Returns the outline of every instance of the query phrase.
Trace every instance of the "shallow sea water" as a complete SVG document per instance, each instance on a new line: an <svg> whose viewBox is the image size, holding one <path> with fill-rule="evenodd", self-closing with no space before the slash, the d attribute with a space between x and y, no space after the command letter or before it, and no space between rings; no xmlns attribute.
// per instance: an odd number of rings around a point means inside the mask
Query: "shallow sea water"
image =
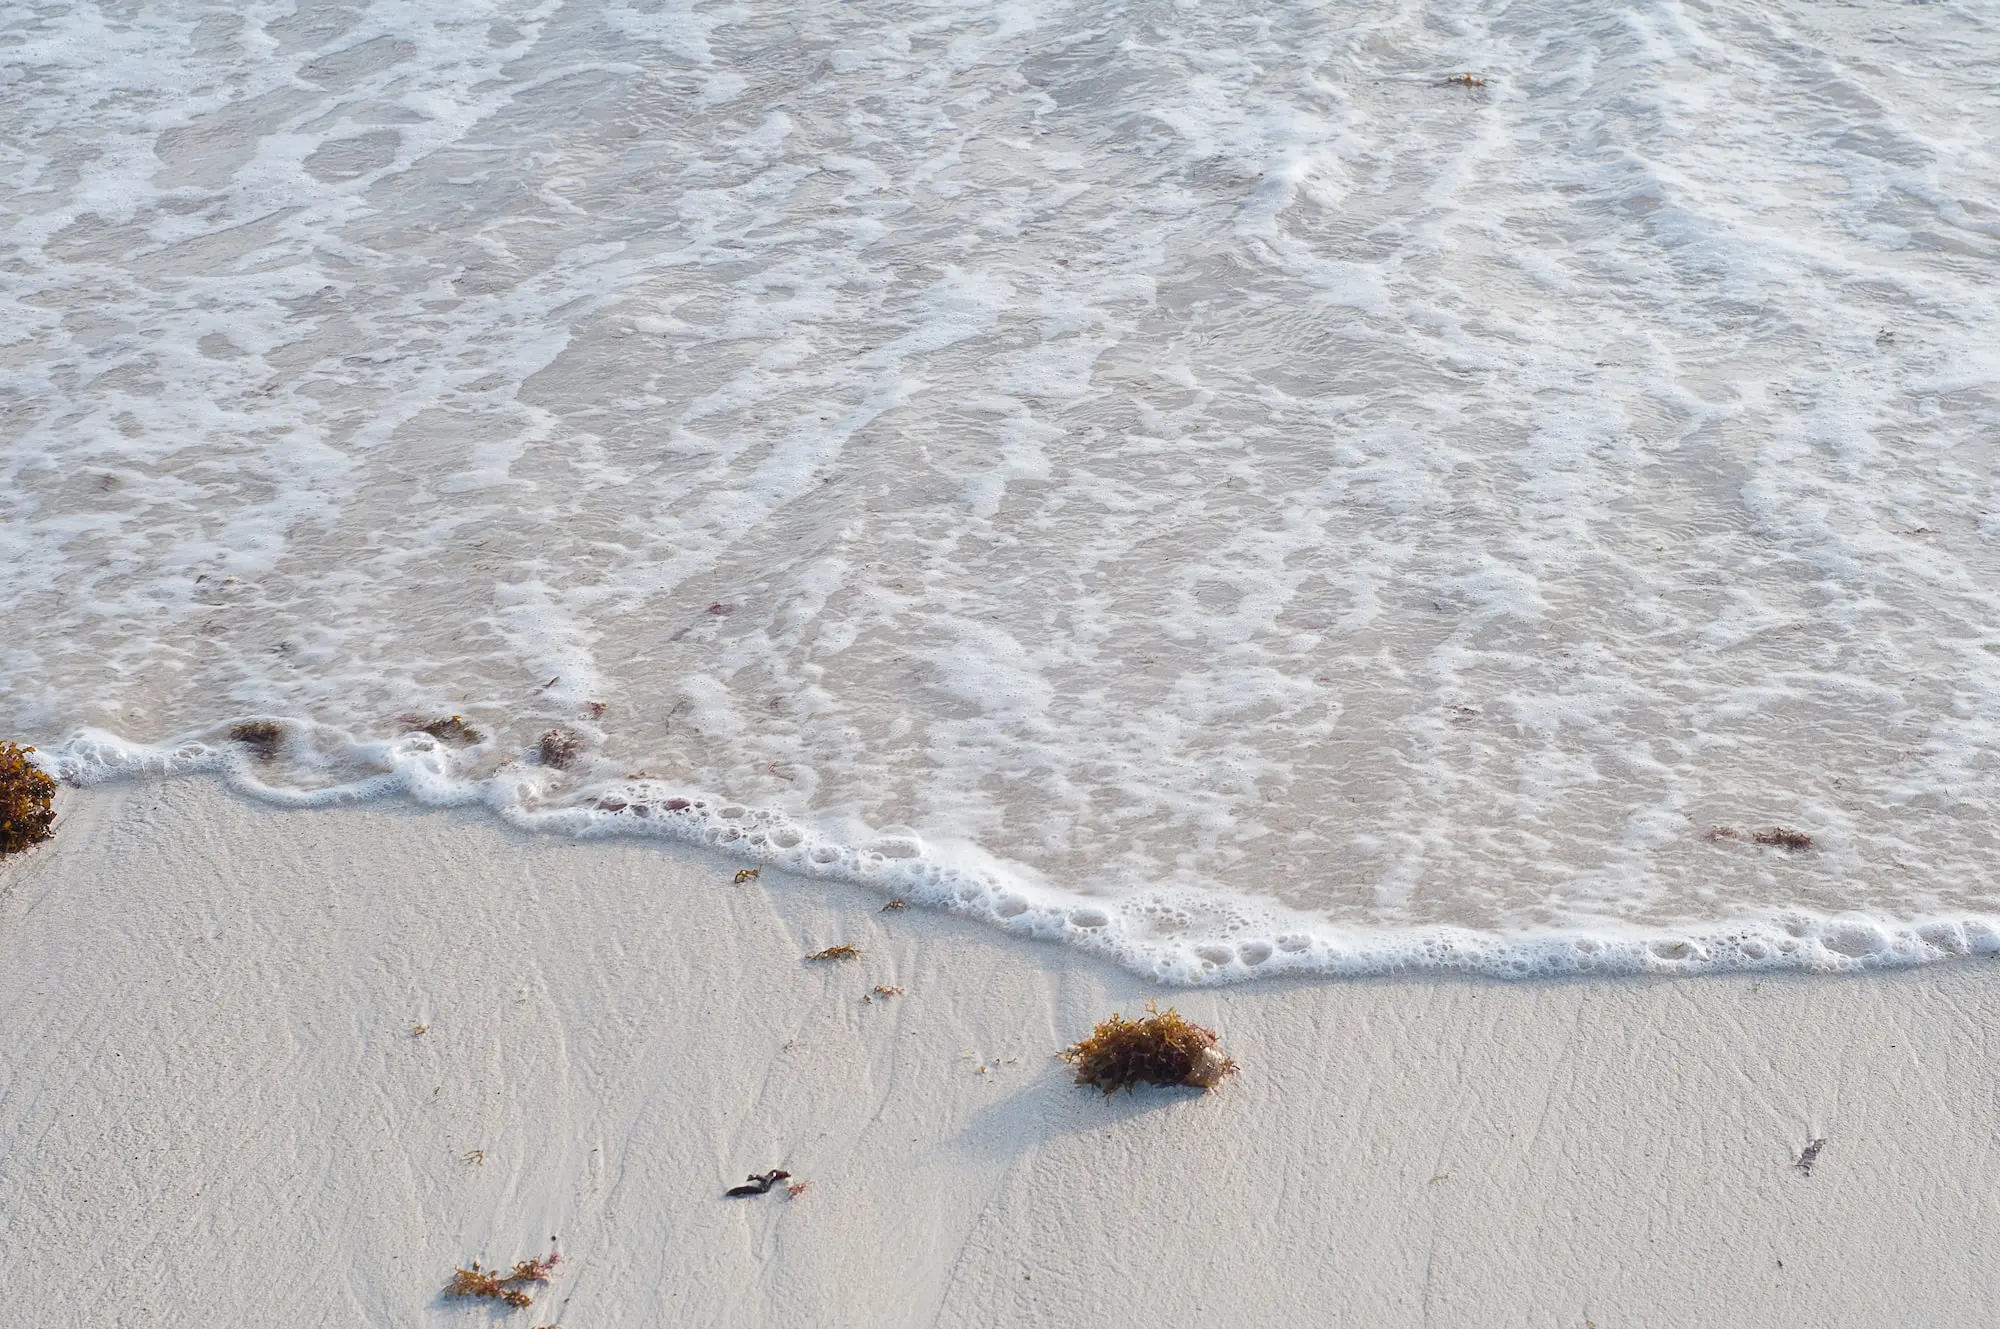
<svg viewBox="0 0 2000 1329"><path fill-rule="evenodd" d="M1093 947L1170 981L1452 965L1500 973L1889 963L2000 949L2000 266L2000 14L1973 3L1219 2L1144 0L226 4L20 4L0 12L0 718L73 778L205 768L285 802L383 795L472 803L557 832L676 834ZM468 748L405 730L455 713L487 736ZM226 734L261 716L286 735L268 760ZM536 761L539 735L563 727L583 752L562 770ZM1774 826L1811 836L1809 851L1756 844Z"/></svg>

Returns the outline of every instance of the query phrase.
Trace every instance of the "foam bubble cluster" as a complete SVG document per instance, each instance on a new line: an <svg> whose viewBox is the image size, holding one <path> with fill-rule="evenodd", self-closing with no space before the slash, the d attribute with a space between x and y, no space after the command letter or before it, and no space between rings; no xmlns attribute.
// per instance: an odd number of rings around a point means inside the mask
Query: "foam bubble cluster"
<svg viewBox="0 0 2000 1329"><path fill-rule="evenodd" d="M82 732L41 760L71 784L206 774L257 800L300 809L400 797L425 806L480 806L520 829L579 837L635 836L668 839L813 879L847 882L911 903L985 921L1016 935L1076 946L1164 984L1216 985L1285 974L1353 976L1455 972L1510 980L1576 975L1690 974L1755 970L1849 972L2000 953L2000 915L1896 920L1788 909L1656 933L1621 925L1498 932L1458 928L1357 928L1310 917L1271 901L1229 900L1164 888L1101 901L1027 881L983 862L967 862L908 833L885 833L850 842L832 839L785 815L645 780L589 781L571 788L554 787L550 773L509 760L483 774L472 773L479 757L418 733L380 742L356 741L323 726L283 724L285 771L314 777L304 784L278 783L270 766L217 732L156 746L131 744L101 732Z"/></svg>

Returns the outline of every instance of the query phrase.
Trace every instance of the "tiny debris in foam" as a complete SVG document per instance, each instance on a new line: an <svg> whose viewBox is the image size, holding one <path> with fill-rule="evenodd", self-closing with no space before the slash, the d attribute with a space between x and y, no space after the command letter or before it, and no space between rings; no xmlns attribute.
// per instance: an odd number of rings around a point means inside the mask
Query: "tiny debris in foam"
<svg viewBox="0 0 2000 1329"><path fill-rule="evenodd" d="M552 728L543 734L537 744L536 757L539 764L557 769L566 769L573 764L582 751L583 739L572 731L561 728Z"/></svg>
<svg viewBox="0 0 2000 1329"><path fill-rule="evenodd" d="M1238 1069L1236 1063L1220 1050L1215 1032L1186 1020L1174 1008L1162 1013L1149 1000L1145 1017L1131 1021L1116 1013L1096 1027L1090 1036L1058 1054L1076 1067L1076 1084L1099 1087L1106 1095L1144 1083L1159 1085L1186 1085L1210 1091Z"/></svg>
<svg viewBox="0 0 2000 1329"><path fill-rule="evenodd" d="M9 742L0 745L0 855L14 854L53 837L55 781L27 759L36 749Z"/></svg>
<svg viewBox="0 0 2000 1329"><path fill-rule="evenodd" d="M1779 826L1773 826L1746 831L1730 826L1713 826L1706 832L1705 838L1712 842L1727 841L1745 841L1763 846L1781 848L1791 852L1803 852L1815 848L1815 842L1809 834Z"/></svg>

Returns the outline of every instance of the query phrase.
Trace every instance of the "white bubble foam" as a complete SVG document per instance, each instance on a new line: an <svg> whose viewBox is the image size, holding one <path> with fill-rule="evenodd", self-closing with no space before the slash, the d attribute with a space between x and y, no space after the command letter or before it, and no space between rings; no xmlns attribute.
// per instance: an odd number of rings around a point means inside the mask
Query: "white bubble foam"
<svg viewBox="0 0 2000 1329"><path fill-rule="evenodd" d="M937 873L936 900L1192 982L1300 970L1852 967L1979 951L2000 908L2000 560L1994 553L2000 163L1976 118L2000 36L1964 5L1902 6L1891 62L1870 11L1810 3L1531 4L1189 6L1158 0L947 8L909 2L495 7L480 0L220 12L169 1L12 8L0 26L0 725L157 772L217 759L242 786L291 803L392 793L615 829L685 830L856 881ZM252 713L287 726L282 760L243 766L216 726ZM458 712L491 736L465 750L403 732ZM569 770L537 765L539 736L562 728L583 744Z"/></svg>
<svg viewBox="0 0 2000 1329"><path fill-rule="evenodd" d="M1219 910L1211 897L1168 890L1135 893L1117 901L1086 901L1037 881L1011 879L976 852L958 858L901 835L854 845L835 842L775 811L728 803L650 781L585 781L562 788L552 772L509 762L493 769L477 748L458 748L418 733L387 742L356 741L325 727L286 723L280 752L262 757L224 731L193 735L165 745L137 745L98 731L85 731L35 759L69 784L87 785L120 779L213 775L245 795L298 810L398 797L431 807L479 806L519 829L579 837L648 836L706 847L738 859L816 879L848 882L907 902L985 921L1014 934L1077 946L1166 985L1220 985L1276 974L1347 976L1456 972L1500 979L1785 970L1836 974L2000 953L2000 915L1896 920L1786 909L1658 934L1619 924L1497 933L1455 927L1359 928L1310 919L1276 904L1235 901Z"/></svg>

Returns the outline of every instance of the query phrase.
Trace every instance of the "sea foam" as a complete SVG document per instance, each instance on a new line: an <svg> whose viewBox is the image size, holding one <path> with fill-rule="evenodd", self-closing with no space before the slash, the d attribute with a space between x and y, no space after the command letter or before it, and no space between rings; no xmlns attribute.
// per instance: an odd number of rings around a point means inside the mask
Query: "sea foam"
<svg viewBox="0 0 2000 1329"><path fill-rule="evenodd" d="M1112 900L1083 896L1028 878L970 845L936 845L900 828L843 845L784 815L639 779L589 780L563 790L561 773L510 759L481 776L467 772L477 758L421 732L388 741L360 741L322 726L264 721L281 733L289 782L272 782L271 764L220 733L144 747L95 730L79 733L42 763L73 786L144 777L212 776L250 798L297 810L398 797L428 807L478 807L521 830L583 837L658 837L811 878L852 883L890 898L974 918L1018 935L1079 946L1165 984L1211 985L1282 974L1363 975L1450 970L1501 978L1771 970L1846 972L2000 953L2000 916L1918 918L1888 922L1859 914L1826 915L1799 909L1763 909L1724 921L1655 932L1607 920L1595 926L1494 932L1452 927L1394 928L1341 926L1273 902L1170 889L1133 891Z"/></svg>
<svg viewBox="0 0 2000 1329"><path fill-rule="evenodd" d="M2000 246L1993 17L1975 6L1448 0L1191 6L1164 0L741 3L501 0L212 8L166 3L17 8L0 21L0 720L75 774L213 766L259 796L293 802L390 795L472 804L568 833L666 832L948 905L1176 979L1445 966L1509 972L1869 965L1984 950L2000 901L2000 561L1994 553ZM285 725L285 755L261 767L223 737L245 715ZM456 713L492 737L459 751L407 731ZM528 760L549 729L575 736L572 770Z"/></svg>

